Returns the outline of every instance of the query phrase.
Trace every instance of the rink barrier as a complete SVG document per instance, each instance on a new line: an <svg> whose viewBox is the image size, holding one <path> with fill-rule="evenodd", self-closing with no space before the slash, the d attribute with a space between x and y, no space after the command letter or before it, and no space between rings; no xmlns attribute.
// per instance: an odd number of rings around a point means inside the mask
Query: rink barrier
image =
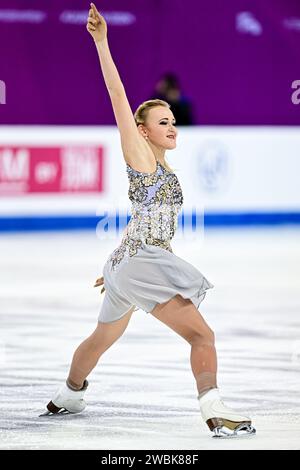
<svg viewBox="0 0 300 470"><path fill-rule="evenodd" d="M95 230L98 223L104 218L99 216L87 215L29 215L27 216L12 216L0 217L0 232L16 232L39 231L56 231L79 230ZM204 225L206 228L213 227L221 227L260 226L273 226L287 224L300 224L300 212L294 212L268 212L214 213L208 213L204 214ZM187 219L186 225L193 226L196 215L194 215ZM118 227L119 219L125 220L123 216L119 216L116 221ZM180 215L178 221L178 228L180 228Z"/></svg>

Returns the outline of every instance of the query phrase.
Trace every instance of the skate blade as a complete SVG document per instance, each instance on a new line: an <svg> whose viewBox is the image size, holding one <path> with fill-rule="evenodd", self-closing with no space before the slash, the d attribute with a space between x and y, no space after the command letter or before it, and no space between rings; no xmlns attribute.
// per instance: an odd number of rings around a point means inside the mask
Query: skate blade
<svg viewBox="0 0 300 470"><path fill-rule="evenodd" d="M43 413L39 415L39 417L50 416L55 416L63 414L65 415L68 414L72 414L69 411L63 408L61 410L56 413L53 413L49 411L48 410Z"/></svg>
<svg viewBox="0 0 300 470"><path fill-rule="evenodd" d="M213 430L213 438L219 438L227 439L241 437L247 437L252 436L256 434L256 430L253 426L249 424L245 425L246 424L240 424L242 425L238 426L234 429L233 430L225 426L217 427Z"/></svg>

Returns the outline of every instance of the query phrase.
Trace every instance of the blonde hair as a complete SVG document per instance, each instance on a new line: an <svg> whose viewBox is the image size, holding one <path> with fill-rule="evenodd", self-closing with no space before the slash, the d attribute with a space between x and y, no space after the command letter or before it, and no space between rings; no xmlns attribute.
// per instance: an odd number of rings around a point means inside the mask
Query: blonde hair
<svg viewBox="0 0 300 470"><path fill-rule="evenodd" d="M141 124L145 125L148 114L150 109L151 109L158 106L162 106L166 107L170 109L171 107L169 103L163 100L159 99L153 99L145 101L139 105L134 114L134 118L137 126ZM173 172L175 170L171 168L166 160L165 161L165 166L168 171Z"/></svg>

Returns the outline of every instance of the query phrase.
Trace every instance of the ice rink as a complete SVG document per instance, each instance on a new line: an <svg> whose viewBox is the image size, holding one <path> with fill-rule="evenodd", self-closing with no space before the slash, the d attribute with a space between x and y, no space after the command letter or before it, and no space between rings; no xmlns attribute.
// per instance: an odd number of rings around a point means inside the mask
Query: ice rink
<svg viewBox="0 0 300 470"><path fill-rule="evenodd" d="M300 449L300 229L287 226L273 228L207 229L201 242L185 243L179 240L172 243L174 253L195 265L214 285L198 309L215 332L219 366L218 382L224 402L237 410L250 415L257 430L257 436L227 440L212 439L207 427L202 422L198 405L196 387L189 363L190 346L184 340L153 317L140 310L134 313L125 334L102 357L98 365L89 377L90 386L86 394L88 406L81 415L38 417L58 387L66 377L74 349L95 328L101 301L100 289L93 289L93 283L102 273L102 267L108 255L117 245L117 241L101 241L91 232L12 234L0 236L1 281L0 288L1 340L0 346L1 386L0 449L276 449Z"/></svg>

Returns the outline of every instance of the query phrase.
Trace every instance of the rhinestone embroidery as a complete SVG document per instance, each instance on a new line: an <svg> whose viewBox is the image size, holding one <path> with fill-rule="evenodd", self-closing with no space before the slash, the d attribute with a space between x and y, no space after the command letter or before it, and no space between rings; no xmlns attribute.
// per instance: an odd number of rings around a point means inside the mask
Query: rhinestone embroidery
<svg viewBox="0 0 300 470"><path fill-rule="evenodd" d="M112 269L115 270L120 266L121 261L125 262L135 255L144 243L148 245L154 245L172 252L170 242L174 235L177 227L177 217L183 203L183 197L182 190L176 175L165 168L157 161L157 167L155 172L151 173L143 173L135 170L127 164L126 170L129 178L129 187L128 194L129 198L132 203L131 214L131 218L126 228L122 238L121 243L112 253L109 257L107 262L110 263Z"/></svg>

